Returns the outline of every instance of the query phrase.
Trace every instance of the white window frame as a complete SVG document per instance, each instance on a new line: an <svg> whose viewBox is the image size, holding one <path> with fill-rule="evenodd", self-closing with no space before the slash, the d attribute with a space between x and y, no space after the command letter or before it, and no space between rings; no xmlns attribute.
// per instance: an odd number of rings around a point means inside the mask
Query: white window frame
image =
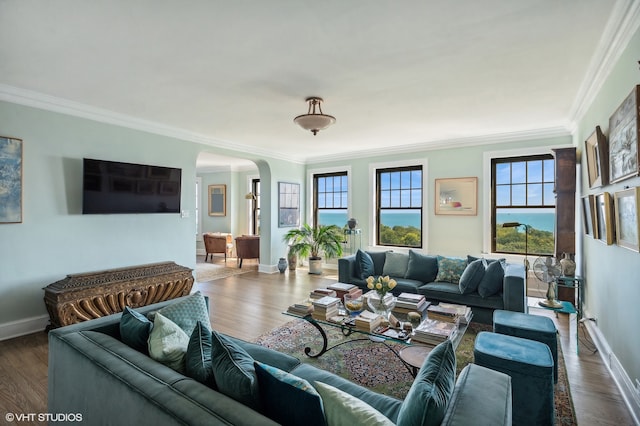
<svg viewBox="0 0 640 426"><path fill-rule="evenodd" d="M339 173L347 173L348 188L347 201L347 217L353 217L352 208L352 173L350 164L343 166L338 166L325 168L309 169L307 171L307 197L306 222L315 226L313 222L313 213L315 208L314 199L314 175L318 174Z"/></svg>

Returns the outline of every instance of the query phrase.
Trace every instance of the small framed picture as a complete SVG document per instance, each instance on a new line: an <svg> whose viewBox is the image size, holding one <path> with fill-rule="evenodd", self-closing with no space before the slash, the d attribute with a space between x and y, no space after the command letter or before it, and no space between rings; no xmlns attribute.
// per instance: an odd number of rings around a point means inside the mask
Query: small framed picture
<svg viewBox="0 0 640 426"><path fill-rule="evenodd" d="M636 187L614 193L615 218L616 228L616 239L617 245L637 252L640 251L640 242L639 238L640 232L640 217L638 211L638 204L640 197L640 187Z"/></svg>
<svg viewBox="0 0 640 426"><path fill-rule="evenodd" d="M613 204L611 196L608 192L604 192L595 196L596 238L606 244L609 245L613 244L614 240Z"/></svg>
<svg viewBox="0 0 640 426"><path fill-rule="evenodd" d="M594 233L595 225L594 221L595 195L589 195L582 198L582 211L583 215L582 218L583 226L583 230L585 234L593 237L595 235Z"/></svg>
<svg viewBox="0 0 640 426"><path fill-rule="evenodd" d="M209 216L226 216L226 184L215 184L208 186L209 198Z"/></svg>
<svg viewBox="0 0 640 426"><path fill-rule="evenodd" d="M640 85L637 85L617 109L610 118L609 123L609 167L610 177L609 182L614 183L640 174L640 167L638 143L640 131Z"/></svg>
<svg viewBox="0 0 640 426"><path fill-rule="evenodd" d="M607 140L600 128L600 126L596 126L594 133L585 141L585 147L587 162L587 168L589 187L592 188L603 186L607 184L609 179L608 160L608 147Z"/></svg>
<svg viewBox="0 0 640 426"><path fill-rule="evenodd" d="M447 178L435 179L435 215L460 215L473 216L477 215L477 191L478 177L467 177L465 178Z"/></svg>

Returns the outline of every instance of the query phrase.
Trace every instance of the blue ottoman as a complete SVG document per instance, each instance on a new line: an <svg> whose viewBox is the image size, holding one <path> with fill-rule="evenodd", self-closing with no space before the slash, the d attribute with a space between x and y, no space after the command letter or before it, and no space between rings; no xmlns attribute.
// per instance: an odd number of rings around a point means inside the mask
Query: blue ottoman
<svg viewBox="0 0 640 426"><path fill-rule="evenodd" d="M510 376L512 380L513 425L553 425L555 420L554 409L554 401L553 360L551 352L548 346L536 341L507 335L489 332L480 332L475 340L474 349L474 356L476 364L504 373Z"/></svg>
<svg viewBox="0 0 640 426"><path fill-rule="evenodd" d="M557 330L555 325L550 318L510 311L500 310L495 310L493 316L493 332L537 341L546 344L550 349L553 357L554 365L554 383L557 383L558 377L558 369Z"/></svg>

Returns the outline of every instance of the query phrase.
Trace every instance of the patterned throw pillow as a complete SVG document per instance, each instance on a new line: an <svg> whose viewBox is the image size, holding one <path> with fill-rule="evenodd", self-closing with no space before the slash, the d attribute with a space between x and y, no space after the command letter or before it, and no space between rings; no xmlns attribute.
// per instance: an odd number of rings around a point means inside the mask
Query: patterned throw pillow
<svg viewBox="0 0 640 426"><path fill-rule="evenodd" d="M448 282L456 284L459 284L460 279L467 265L466 259L437 256L438 266L438 272L435 281L438 282Z"/></svg>
<svg viewBox="0 0 640 426"><path fill-rule="evenodd" d="M181 373L185 373L185 356L190 337L176 324L159 313L155 314L154 326L149 336L148 347L150 357L155 360Z"/></svg>
<svg viewBox="0 0 640 426"><path fill-rule="evenodd" d="M210 330L210 320L206 301L203 295L198 291L188 296L179 301L168 305L162 308L157 312L174 322L183 329L187 336L191 336L195 328L198 320Z"/></svg>

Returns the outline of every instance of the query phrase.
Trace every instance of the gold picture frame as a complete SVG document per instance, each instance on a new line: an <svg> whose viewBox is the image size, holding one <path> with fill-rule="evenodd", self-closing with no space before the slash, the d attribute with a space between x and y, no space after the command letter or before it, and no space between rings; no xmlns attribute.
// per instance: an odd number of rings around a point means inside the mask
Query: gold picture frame
<svg viewBox="0 0 640 426"><path fill-rule="evenodd" d="M640 215L638 210L638 206L640 199L640 187L636 187L620 191L614 193L614 203L616 230L616 243L620 246L637 252L640 251Z"/></svg>
<svg viewBox="0 0 640 426"><path fill-rule="evenodd" d="M613 205L611 196L607 191L599 194L595 195L595 215L596 221L595 234L597 239L606 244L609 245L613 244L615 234L613 216Z"/></svg>
<svg viewBox="0 0 640 426"><path fill-rule="evenodd" d="M477 215L477 193L478 177L465 177L463 178L447 178L435 179L435 215L449 215L472 216Z"/></svg>
<svg viewBox="0 0 640 426"><path fill-rule="evenodd" d="M208 195L209 216L226 216L226 184L215 184L208 186Z"/></svg>
<svg viewBox="0 0 640 426"><path fill-rule="evenodd" d="M608 142L609 146L609 183L614 183L627 179L631 177L640 175L640 151L638 147L640 131L640 85L636 85L632 91L625 99L612 115L609 121L609 138Z"/></svg>
<svg viewBox="0 0 640 426"><path fill-rule="evenodd" d="M585 142L585 147L587 162L587 170L589 185L590 188L600 187L608 184L609 177L608 162L608 143L606 137L602 132L600 126L596 126L595 130Z"/></svg>

